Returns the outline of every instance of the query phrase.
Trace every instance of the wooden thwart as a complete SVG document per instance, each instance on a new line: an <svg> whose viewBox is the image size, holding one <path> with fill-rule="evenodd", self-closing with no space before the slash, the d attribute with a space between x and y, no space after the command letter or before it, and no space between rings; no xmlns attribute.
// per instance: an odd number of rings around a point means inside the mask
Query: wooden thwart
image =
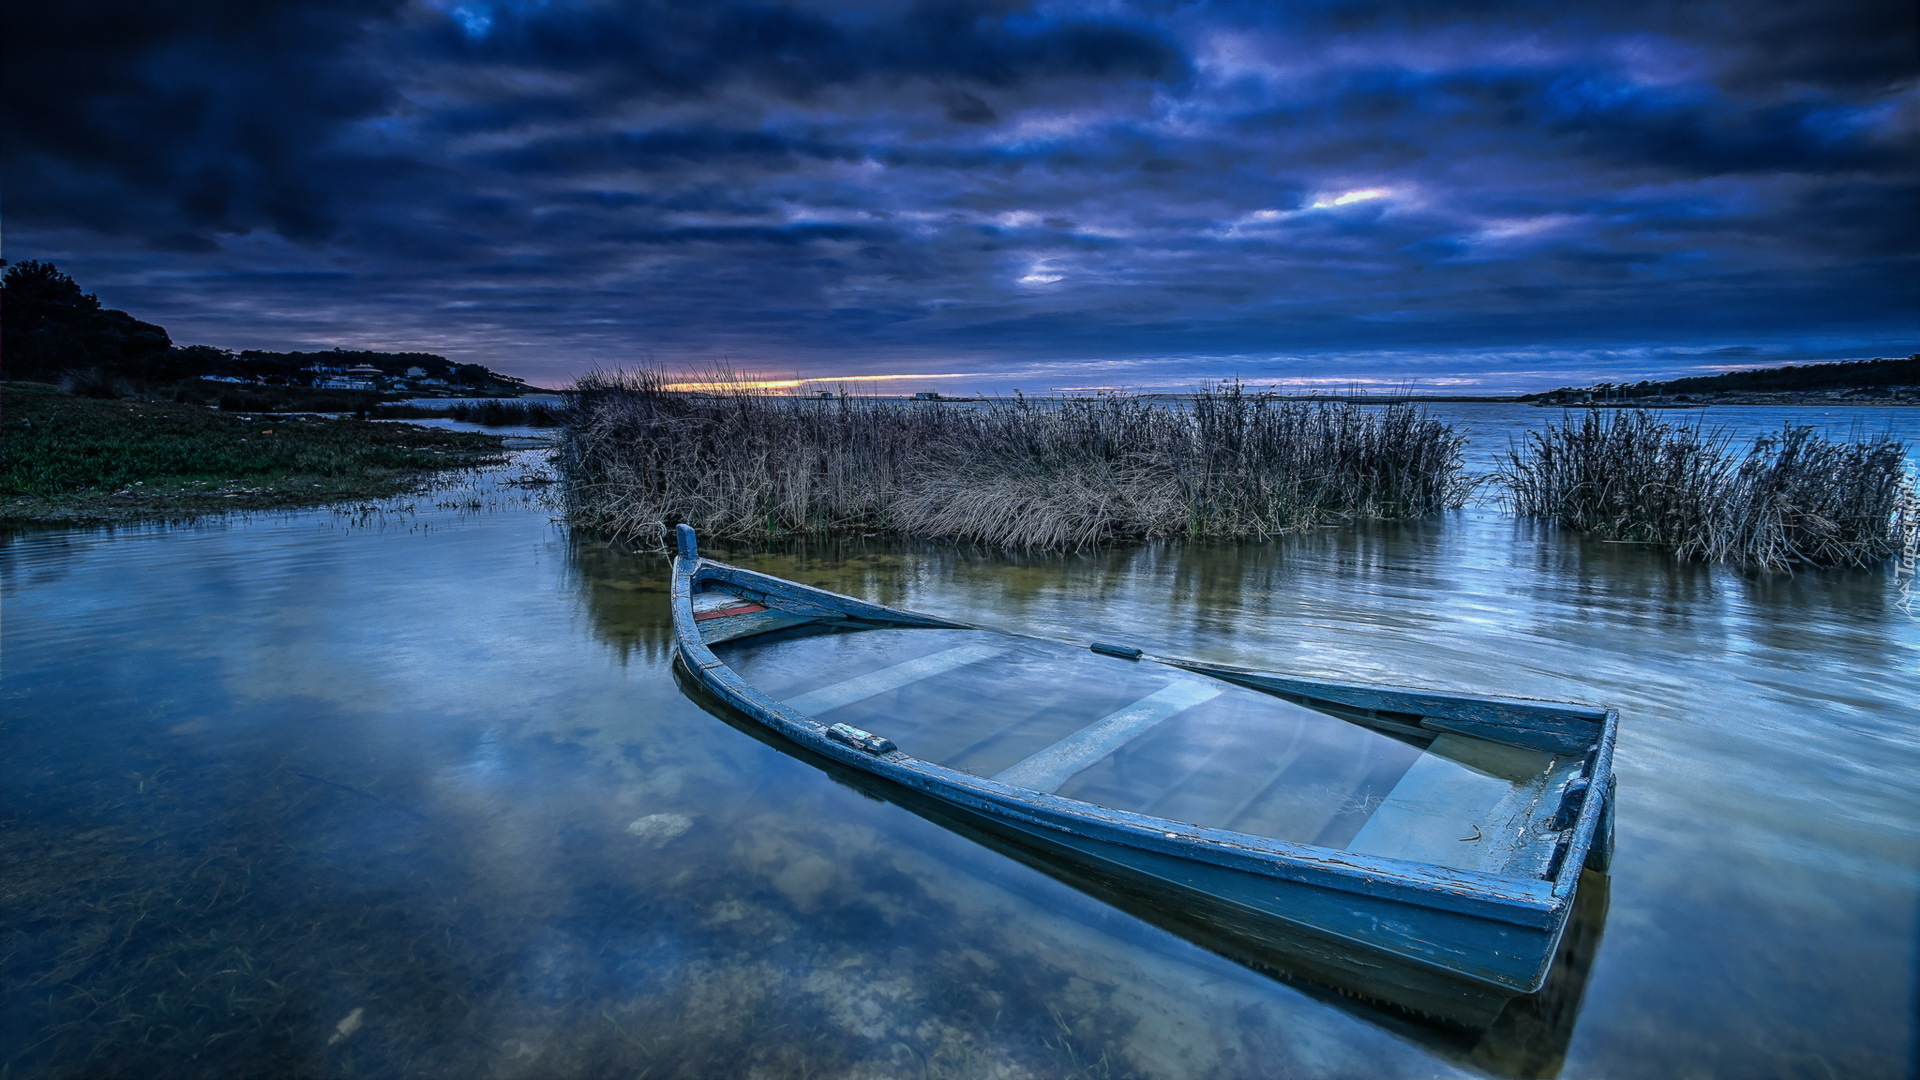
<svg viewBox="0 0 1920 1080"><path fill-rule="evenodd" d="M806 624L815 621L813 617L754 605L745 609L726 609L703 621L696 614L696 625L702 642L709 645Z"/></svg>
<svg viewBox="0 0 1920 1080"><path fill-rule="evenodd" d="M695 612L694 617L696 623L715 619L762 612L768 610L764 605L753 604L742 601L729 606L713 608Z"/></svg>
<svg viewBox="0 0 1920 1080"><path fill-rule="evenodd" d="M1179 681L1103 718L996 775L995 781L1044 792L1056 791L1067 780L1170 717L1218 696L1223 688L1196 682Z"/></svg>
<svg viewBox="0 0 1920 1080"><path fill-rule="evenodd" d="M822 714L958 668L996 656L1006 651L1007 645L991 642L975 642L925 656L811 691L788 700L787 704L801 713L816 717Z"/></svg>

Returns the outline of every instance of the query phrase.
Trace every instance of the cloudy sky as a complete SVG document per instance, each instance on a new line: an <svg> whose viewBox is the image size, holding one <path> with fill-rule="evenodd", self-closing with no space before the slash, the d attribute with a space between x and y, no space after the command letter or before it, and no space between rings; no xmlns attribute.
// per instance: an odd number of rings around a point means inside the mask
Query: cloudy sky
<svg viewBox="0 0 1920 1080"><path fill-rule="evenodd" d="M604 0L77 0L15 6L5 38L5 257L53 259L109 304L165 325L177 341L241 348L425 348L555 385L596 364L728 365L769 378L946 375L952 379L864 383L885 390L1176 386L1233 374L1257 383L1507 390L1779 362L1920 352L1919 37L1910 0L1607 2L805 4Z"/></svg>

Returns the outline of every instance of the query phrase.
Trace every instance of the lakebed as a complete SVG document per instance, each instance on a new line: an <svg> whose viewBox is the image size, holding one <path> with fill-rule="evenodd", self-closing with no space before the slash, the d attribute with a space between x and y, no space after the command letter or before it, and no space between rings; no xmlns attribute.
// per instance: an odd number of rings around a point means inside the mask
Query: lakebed
<svg viewBox="0 0 1920 1080"><path fill-rule="evenodd" d="M474 1075L1429 1076L1484 1070L1586 1076L1900 1076L1915 1063L1915 910L1920 904L1919 630L1886 570L1763 578L1553 533L1481 506L1407 523L1334 526L1276 540L1027 555L871 538L712 553L720 558L882 602L1077 639L1107 636L1166 653L1327 675L1612 704L1622 709L1618 855L1582 998L1557 1043L1514 1059L1448 1053L1241 966L758 742L689 701L671 674L665 559L565 529L541 488L509 483L544 467L536 451L439 491L365 509L252 513L186 525L22 531L0 546L7 751L0 794L1 1059L18 1075L297 1073ZM1460 405L1473 456L1490 458L1534 409ZM1754 409L1757 430L1792 417Z"/></svg>

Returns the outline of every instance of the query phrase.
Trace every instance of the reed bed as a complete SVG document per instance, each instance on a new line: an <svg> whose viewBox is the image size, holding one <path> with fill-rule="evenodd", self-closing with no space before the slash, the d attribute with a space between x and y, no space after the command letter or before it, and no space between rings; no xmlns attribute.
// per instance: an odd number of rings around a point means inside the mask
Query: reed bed
<svg viewBox="0 0 1920 1080"><path fill-rule="evenodd" d="M958 539L1019 548L1073 549L1109 541L1183 537L1261 537L1355 516L1390 518L1416 516L1463 503L1471 486L1460 473L1462 436L1413 407L1291 402L1230 384L1202 389L1187 407L1117 395L1080 399L1003 398L962 405L842 396L831 401L766 395L721 379L710 393L672 392L659 371L592 374L578 382L558 457L573 521L620 536L661 540L673 523L687 522L708 536L737 539L859 531Z"/></svg>
<svg viewBox="0 0 1920 1080"><path fill-rule="evenodd" d="M455 401L443 408L428 407L405 403L381 405L372 412L376 418L395 419L447 418L489 426L514 426L559 427L565 422L567 411L565 405L542 401L521 401L509 399L489 399L477 402Z"/></svg>
<svg viewBox="0 0 1920 1080"><path fill-rule="evenodd" d="M478 402L456 402L446 410L445 415L457 420L476 423L488 426L517 426L558 427L564 423L565 406L547 402L490 399Z"/></svg>
<svg viewBox="0 0 1920 1080"><path fill-rule="evenodd" d="M1866 566L1887 558L1898 545L1905 445L1887 435L1856 441L1831 440L1808 427L1788 425L1739 451L1727 433L1660 421L1644 414L1589 415L1553 425L1510 447L1501 475L1515 511L1610 540L1665 545L1683 557L1778 572L1798 566Z"/></svg>

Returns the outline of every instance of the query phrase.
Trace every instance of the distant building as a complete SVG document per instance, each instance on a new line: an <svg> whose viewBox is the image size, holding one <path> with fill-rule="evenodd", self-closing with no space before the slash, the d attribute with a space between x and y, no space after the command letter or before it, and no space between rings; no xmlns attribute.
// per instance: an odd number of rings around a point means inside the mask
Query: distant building
<svg viewBox="0 0 1920 1080"><path fill-rule="evenodd" d="M372 391L379 389L379 382L384 376L380 369L367 364L344 368L315 365L308 369L312 376L312 386L317 389L330 389Z"/></svg>
<svg viewBox="0 0 1920 1080"><path fill-rule="evenodd" d="M924 391L922 392L917 392L913 395L916 400L940 400L940 393L931 391Z"/></svg>
<svg viewBox="0 0 1920 1080"><path fill-rule="evenodd" d="M831 400L834 398L834 394L828 391L819 391L816 395L817 399Z"/></svg>
<svg viewBox="0 0 1920 1080"><path fill-rule="evenodd" d="M424 379L428 374L426 369L417 365L408 367L405 373L406 377L412 379Z"/></svg>

